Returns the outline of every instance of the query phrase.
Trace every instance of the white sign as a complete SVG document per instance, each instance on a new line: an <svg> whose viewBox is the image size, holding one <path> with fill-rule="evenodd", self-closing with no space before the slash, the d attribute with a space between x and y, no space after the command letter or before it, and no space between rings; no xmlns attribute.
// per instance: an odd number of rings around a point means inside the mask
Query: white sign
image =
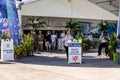
<svg viewBox="0 0 120 80"><path fill-rule="evenodd" d="M76 43L78 42L74 43L68 43L68 63L82 63L82 43Z"/></svg>
<svg viewBox="0 0 120 80"><path fill-rule="evenodd" d="M1 45L1 60L14 60L14 49L13 40L7 40L5 42L2 38Z"/></svg>

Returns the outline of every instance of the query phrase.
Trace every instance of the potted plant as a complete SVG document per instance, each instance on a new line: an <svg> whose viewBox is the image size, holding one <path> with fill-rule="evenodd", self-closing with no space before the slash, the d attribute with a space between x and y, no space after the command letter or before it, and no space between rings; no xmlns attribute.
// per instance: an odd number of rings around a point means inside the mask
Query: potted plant
<svg viewBox="0 0 120 80"><path fill-rule="evenodd" d="M116 49L118 45L116 33L115 32L111 34L110 37L108 48L108 50L109 54L108 54L111 60L112 59L113 61L113 54L116 53Z"/></svg>
<svg viewBox="0 0 120 80"><path fill-rule="evenodd" d="M21 57L21 55L22 49L18 46L14 46L14 58L17 59Z"/></svg>
<svg viewBox="0 0 120 80"><path fill-rule="evenodd" d="M33 42L32 38L28 35L24 35L23 42L21 42L19 46L14 46L14 55L15 59L22 57L31 55L32 53L33 46Z"/></svg>
<svg viewBox="0 0 120 80"><path fill-rule="evenodd" d="M23 45L26 49L27 54L28 56L32 54L33 44L33 39L28 35L24 35L24 40L22 41L24 41Z"/></svg>
<svg viewBox="0 0 120 80"><path fill-rule="evenodd" d="M26 57L27 55L27 51L26 47L24 43L20 43L20 45L19 45L22 50L21 55L22 57Z"/></svg>
<svg viewBox="0 0 120 80"><path fill-rule="evenodd" d="M91 42L92 41L83 39L82 41L82 45L83 51L85 51L89 49L91 44Z"/></svg>
<svg viewBox="0 0 120 80"><path fill-rule="evenodd" d="M99 42L100 41L94 40L92 42L91 40L91 45L94 49L95 48L98 46Z"/></svg>

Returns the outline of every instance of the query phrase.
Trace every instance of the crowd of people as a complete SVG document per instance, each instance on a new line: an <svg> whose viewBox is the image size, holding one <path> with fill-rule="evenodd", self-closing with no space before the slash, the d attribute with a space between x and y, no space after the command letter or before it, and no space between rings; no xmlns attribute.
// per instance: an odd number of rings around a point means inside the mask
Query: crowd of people
<svg viewBox="0 0 120 80"><path fill-rule="evenodd" d="M43 35L42 31L38 31L38 32L36 35L33 31L29 31L31 32L27 35L31 35L29 36L33 39L34 43L34 50L37 51L46 51L44 50L48 51L52 51L50 50L54 51L57 50L57 44L58 38L62 37L64 37L65 33L63 33L64 31L59 35L56 33L55 32L55 31L50 32L48 31L44 34ZM60 36L61 37L59 37L59 36Z"/></svg>
<svg viewBox="0 0 120 80"><path fill-rule="evenodd" d="M56 31L52 31L51 34L48 30L48 32L45 33L47 34L43 34L42 31L38 31L38 34L36 34L32 31L31 30L29 34L32 39L33 39L34 43L34 50L41 51L45 50L48 51L53 51L57 50L58 45L57 41L58 43L58 39L62 39L62 43L63 41L65 52L66 50L67 57L68 59L68 42L72 42L76 35L72 35L70 29L67 30L62 32L58 35L58 34L54 32ZM105 52L107 56L108 52L107 54L108 45L108 42L110 38L108 34L107 36L107 32L103 32L99 38L100 44L98 46L98 56L101 55L101 51L104 46L105 48ZM93 33L90 33L86 36L84 37L86 37L92 41L92 40L94 37Z"/></svg>

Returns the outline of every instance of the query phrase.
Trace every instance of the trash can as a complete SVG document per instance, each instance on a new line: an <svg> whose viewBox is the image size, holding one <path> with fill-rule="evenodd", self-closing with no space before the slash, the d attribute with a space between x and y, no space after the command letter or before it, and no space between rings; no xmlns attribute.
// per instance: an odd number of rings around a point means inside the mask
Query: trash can
<svg viewBox="0 0 120 80"><path fill-rule="evenodd" d="M118 55L119 54L115 53L113 55L113 61L116 62L118 61Z"/></svg>

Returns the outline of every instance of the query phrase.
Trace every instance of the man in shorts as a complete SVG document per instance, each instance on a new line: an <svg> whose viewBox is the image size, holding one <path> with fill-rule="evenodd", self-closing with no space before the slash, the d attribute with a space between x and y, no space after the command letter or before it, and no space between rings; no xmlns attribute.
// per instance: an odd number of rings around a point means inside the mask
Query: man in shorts
<svg viewBox="0 0 120 80"><path fill-rule="evenodd" d="M51 50L51 35L49 35L48 32L45 38L45 44L47 51Z"/></svg>

